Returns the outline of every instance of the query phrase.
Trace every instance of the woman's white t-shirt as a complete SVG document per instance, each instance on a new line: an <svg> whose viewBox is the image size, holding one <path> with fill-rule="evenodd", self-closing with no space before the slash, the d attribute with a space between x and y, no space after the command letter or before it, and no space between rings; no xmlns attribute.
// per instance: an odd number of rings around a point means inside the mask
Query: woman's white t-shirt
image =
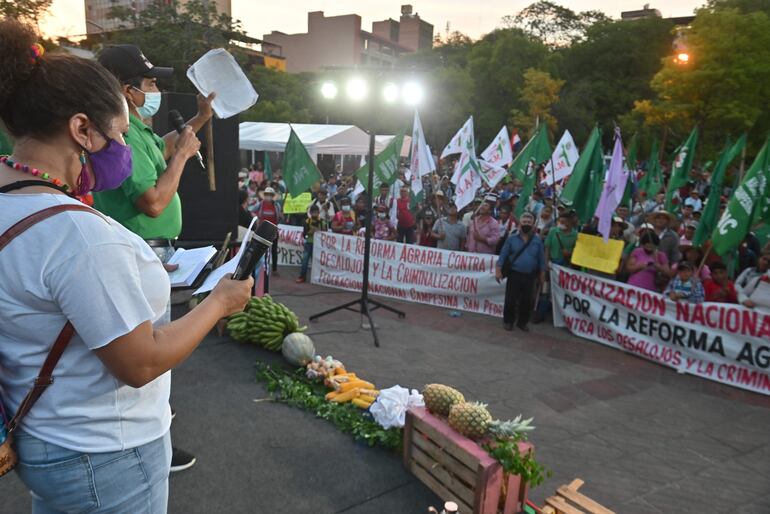
<svg viewBox="0 0 770 514"><path fill-rule="evenodd" d="M170 426L170 371L141 388L131 388L114 377L93 351L130 332L143 322L159 320L165 312L170 294L170 285L167 273L154 253L143 240L113 220L107 221L94 213L66 211L53 216L35 225L8 244L0 253L0 391L7 415L12 416L29 390L56 338L68 319L73 323L76 332L53 373L55 381L43 394L21 423L20 429L40 439L79 452L111 452L139 446L164 436ZM0 194L0 233L30 214L55 205L78 202L64 195L50 194Z"/></svg>

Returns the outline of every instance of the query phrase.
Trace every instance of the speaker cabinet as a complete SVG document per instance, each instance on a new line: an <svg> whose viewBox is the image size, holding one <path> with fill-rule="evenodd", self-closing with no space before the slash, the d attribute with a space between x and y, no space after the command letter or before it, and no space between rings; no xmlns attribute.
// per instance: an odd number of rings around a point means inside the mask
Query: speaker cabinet
<svg viewBox="0 0 770 514"><path fill-rule="evenodd" d="M228 232L232 232L234 238L237 234L238 207L239 122L237 115L225 120L213 119L213 147L215 178L215 191L210 190L207 170L202 169L195 157L189 159L185 166L178 190L182 206L182 231L178 241L180 246L199 246L209 244L221 244ZM162 137L174 128L169 125L168 112L177 109L187 121L197 113L196 95L177 93L165 93L159 111L153 119L153 130ZM209 150L205 126L197 135L202 144L200 151L207 169L213 164L208 159Z"/></svg>

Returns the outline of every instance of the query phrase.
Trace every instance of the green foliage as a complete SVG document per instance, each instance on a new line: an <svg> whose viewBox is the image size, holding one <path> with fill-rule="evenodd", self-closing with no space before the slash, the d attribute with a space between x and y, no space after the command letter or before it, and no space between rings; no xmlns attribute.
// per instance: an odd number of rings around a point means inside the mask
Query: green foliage
<svg viewBox="0 0 770 514"><path fill-rule="evenodd" d="M686 64L677 64L672 57L665 59L661 70L654 76L651 85L657 96L651 101L636 103L635 110L643 115L647 124L654 126L666 126L683 134L696 124L701 127L703 136L701 151L704 158L713 158L727 135L736 135L750 130L750 147L756 150L764 140L770 128L770 112L766 108L770 100L770 17L767 12L757 11L743 15L738 9L721 7L722 2L700 10L684 39L691 60Z"/></svg>
<svg viewBox="0 0 770 514"><path fill-rule="evenodd" d="M175 67L175 76L167 86L172 90L178 92L195 92L194 87L186 77L186 68L208 51L214 48L225 48L237 54L237 49L230 44L233 37L245 36L240 22L223 13L217 12L215 3L202 0L189 0L182 5L178 0L166 1L156 0L139 12L127 7L117 7L111 10L112 16L122 22L122 26L131 28L114 32L110 36L109 44L128 43L138 45L150 61L157 65Z"/></svg>
<svg viewBox="0 0 770 514"><path fill-rule="evenodd" d="M310 123L312 119L310 105L312 101L310 95L311 91L310 86L314 84L314 77L309 73L291 74L260 66L252 66L247 75L256 91L261 95L258 102L241 116L242 121Z"/></svg>
<svg viewBox="0 0 770 514"><path fill-rule="evenodd" d="M564 80L553 79L549 73L531 68L524 73L524 84L521 91L521 100L526 106L526 111L514 109L511 114L511 120L514 126L518 127L527 134L532 134L538 121L547 125L553 137L557 133L557 121L551 113L552 106L559 100L559 92L564 84Z"/></svg>
<svg viewBox="0 0 770 514"><path fill-rule="evenodd" d="M564 47L582 39L590 26L600 21L608 20L607 16L601 11L588 11L577 13L568 8L547 0L541 0L528 6L514 16L505 16L502 23L509 27L519 28L551 47Z"/></svg>
<svg viewBox="0 0 770 514"><path fill-rule="evenodd" d="M0 0L0 17L16 18L26 22L37 23L43 14L49 10L53 0Z"/></svg>
<svg viewBox="0 0 770 514"><path fill-rule="evenodd" d="M517 475L532 488L539 486L544 480L552 475L551 471L547 469L535 459L533 452L522 453L519 449L519 442L526 441L525 434L518 434L512 437L496 437L490 442L482 444L482 448L488 452L492 457L500 463L505 474Z"/></svg>
<svg viewBox="0 0 770 514"><path fill-rule="evenodd" d="M304 369L300 368L293 372L271 366L257 361L257 381L265 383L268 390L276 401L311 412L318 417L331 422L342 432L350 434L357 440L364 441L370 446L379 446L396 451L401 448L403 438L401 429L384 429L363 410L349 403L342 404L326 401L324 397L326 391L322 384L311 382L305 377Z"/></svg>
<svg viewBox="0 0 770 514"><path fill-rule="evenodd" d="M606 137L605 144L609 146L615 123L621 115L630 111L634 106L634 101L653 98L650 81L660 67L661 58L671 53L672 33L673 24L667 20L655 18L631 21L600 22L587 29L585 40L561 51L563 58L560 77L566 81L562 95L563 105L557 105L554 111L563 127L569 128L578 141L584 141L593 123L598 123Z"/></svg>

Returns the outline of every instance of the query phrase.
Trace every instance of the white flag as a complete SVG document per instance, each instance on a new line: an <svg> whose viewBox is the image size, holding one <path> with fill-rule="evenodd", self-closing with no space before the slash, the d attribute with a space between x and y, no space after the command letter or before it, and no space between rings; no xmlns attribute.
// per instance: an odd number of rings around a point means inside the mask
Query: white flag
<svg viewBox="0 0 770 514"><path fill-rule="evenodd" d="M565 131L554 150L551 160L546 162L545 171L545 177L540 183L544 185L551 185L560 182L571 174L579 157L579 153L572 137L568 130ZM552 168L555 168L555 174L553 173Z"/></svg>
<svg viewBox="0 0 770 514"><path fill-rule="evenodd" d="M489 188L493 188L509 173L506 169L495 164L493 164L483 159L477 159L480 167L480 173L481 177L488 186Z"/></svg>
<svg viewBox="0 0 770 514"><path fill-rule="evenodd" d="M472 201L478 189L481 185L480 165L476 156L475 143L473 125L473 117L471 116L461 130L461 157L457 164L453 181L456 185L456 193L455 204L458 209L462 209Z"/></svg>
<svg viewBox="0 0 770 514"><path fill-rule="evenodd" d="M488 147L481 153L481 157L489 164L499 167L504 167L510 165L513 161L513 157L511 149L511 144L506 125L500 131L495 137Z"/></svg>
<svg viewBox="0 0 770 514"><path fill-rule="evenodd" d="M439 158L442 159L449 155L463 152L463 147L462 143L463 137L463 133L468 130L469 122L472 130L472 115L466 122L458 131L453 137L443 150Z"/></svg>
<svg viewBox="0 0 770 514"><path fill-rule="evenodd" d="M430 173L433 169L431 166L432 159L426 143L423 131L418 113L415 110L411 147L411 155L409 168L411 172L411 184L412 190L415 195L422 191L422 177Z"/></svg>

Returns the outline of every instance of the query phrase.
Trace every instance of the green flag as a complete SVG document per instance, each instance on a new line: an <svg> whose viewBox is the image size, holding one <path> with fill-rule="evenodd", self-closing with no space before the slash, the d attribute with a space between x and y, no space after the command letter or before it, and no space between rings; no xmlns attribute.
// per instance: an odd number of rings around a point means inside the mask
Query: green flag
<svg viewBox="0 0 770 514"><path fill-rule="evenodd" d="M666 192L665 203L666 209L670 211L674 210L672 200L675 192L689 181L689 173L692 167L697 143L698 135L697 126L691 132L686 141L677 149L674 161L671 167L671 173Z"/></svg>
<svg viewBox="0 0 770 514"><path fill-rule="evenodd" d="M293 198L309 190L314 183L322 180L322 175L311 158L306 149L292 128L290 134L285 150L283 164L283 174L289 194Z"/></svg>
<svg viewBox="0 0 770 514"><path fill-rule="evenodd" d="M394 137L384 150L375 156L374 163L374 169L373 186L375 189L379 187L380 183L385 183L391 185L398 179L398 164L403 141L404 134L402 131L398 136ZM365 189L368 183L369 164L368 162L354 173Z"/></svg>
<svg viewBox="0 0 770 514"><path fill-rule="evenodd" d="M710 191L705 205L702 212L700 221L693 238L693 246L702 246L711 235L718 221L720 201L723 184L727 169L732 161L741 153L746 143L746 136L745 134L733 145L727 144L725 148L721 154L712 174Z"/></svg>
<svg viewBox="0 0 770 514"><path fill-rule="evenodd" d="M269 155L267 151L263 151L263 169L265 176L267 180L272 180L273 176Z"/></svg>
<svg viewBox="0 0 770 514"><path fill-rule="evenodd" d="M658 142L654 140L651 150L650 156L647 163L647 168L643 177L639 182L638 189L647 192L647 199L653 199L660 192L663 182L659 158Z"/></svg>
<svg viewBox="0 0 770 514"><path fill-rule="evenodd" d="M630 209L632 206L637 164L638 141L637 134L634 134L630 142L628 151L626 157L626 165L629 175L623 197L619 206L624 206Z"/></svg>
<svg viewBox="0 0 770 514"><path fill-rule="evenodd" d="M603 152L601 144L601 132L595 125L585 146L561 195L561 201L575 210L580 221L584 223L592 218L596 210L601 195L605 173L605 168Z"/></svg>
<svg viewBox="0 0 770 514"><path fill-rule="evenodd" d="M714 251L721 256L738 247L753 226L763 220L767 222L770 218L770 147L770 139L768 139L753 162L744 179L731 197L725 211L714 230L711 236Z"/></svg>
<svg viewBox="0 0 770 514"><path fill-rule="evenodd" d="M552 150L548 141L547 127L544 123L539 125L535 134L524 149L518 154L511 167L516 177L522 181L522 190L514 213L517 218L521 216L525 211L527 205L536 186L538 177L538 166L551 158Z"/></svg>
<svg viewBox="0 0 770 514"><path fill-rule="evenodd" d="M524 148L517 154L513 162L509 167L509 171L513 173L514 177L522 181L529 179L526 174L530 162L534 160L535 170L541 164L551 159L552 149L548 141L547 128L545 122L538 126L535 133Z"/></svg>

